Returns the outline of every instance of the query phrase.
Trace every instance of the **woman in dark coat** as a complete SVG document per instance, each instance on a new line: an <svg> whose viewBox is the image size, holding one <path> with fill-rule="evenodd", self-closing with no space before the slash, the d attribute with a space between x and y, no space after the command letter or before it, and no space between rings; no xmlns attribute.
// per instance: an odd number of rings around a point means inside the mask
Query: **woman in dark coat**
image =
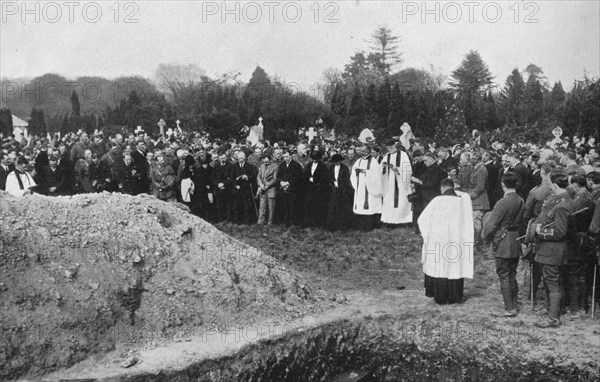
<svg viewBox="0 0 600 382"><path fill-rule="evenodd" d="M448 177L448 174L436 163L436 159L432 153L424 153L424 159L425 167L419 177L415 177L414 182L419 186L422 199L422 209L424 209L429 203L432 200L437 196L441 195L441 190L440 188L442 180Z"/></svg>
<svg viewBox="0 0 600 382"><path fill-rule="evenodd" d="M416 181L421 179L423 173L426 167L426 166L423 160L424 159L422 151L416 150L413 154L413 159L411 160L412 166L412 176L411 180L414 186L414 194L412 195L412 199L413 225L417 234L420 234L419 228L417 222L420 215L424 208L422 195L421 192L421 185Z"/></svg>
<svg viewBox="0 0 600 382"><path fill-rule="evenodd" d="M334 154L331 159L332 165L329 169L330 195L329 200L327 220L327 229L330 231L335 231L340 229L345 230L351 227L352 211L352 204L354 191L350 179L350 170L345 165L341 163L344 159L340 154Z"/></svg>
<svg viewBox="0 0 600 382"><path fill-rule="evenodd" d="M213 169L210 165L211 157L205 157L203 158L198 158L200 163L195 168L193 180L195 185L195 192L192 198L192 212L198 216L208 221L215 221L214 209L213 206L214 199L212 199L213 195L212 174Z"/></svg>

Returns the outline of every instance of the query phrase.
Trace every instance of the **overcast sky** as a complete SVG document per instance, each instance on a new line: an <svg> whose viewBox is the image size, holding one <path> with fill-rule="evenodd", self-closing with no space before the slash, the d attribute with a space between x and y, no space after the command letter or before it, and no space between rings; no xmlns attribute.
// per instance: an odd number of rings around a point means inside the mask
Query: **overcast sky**
<svg viewBox="0 0 600 382"><path fill-rule="evenodd" d="M498 83L502 84L515 66L522 71L530 62L542 67L550 82L561 80L568 90L575 79L582 79L585 69L592 78L600 73L600 1L518 1L426 2L427 14L420 1L361 1L227 2L227 11L220 1L169 1L120 2L118 13L112 2L75 2L72 7L61 2L28 2L28 14L20 2L3 1L0 40L0 76L5 77L31 77L50 72L72 78L84 75L96 75L112 78L124 75L140 75L152 78L159 63L195 63L212 75L234 70L242 72L242 79L246 82L257 65L288 83L299 83L303 90L321 80L323 71L330 67L342 69L356 51L369 49L365 40L379 25L385 25L403 38L399 47L404 57L403 67L435 67L447 75L457 67L470 49L478 50Z"/></svg>

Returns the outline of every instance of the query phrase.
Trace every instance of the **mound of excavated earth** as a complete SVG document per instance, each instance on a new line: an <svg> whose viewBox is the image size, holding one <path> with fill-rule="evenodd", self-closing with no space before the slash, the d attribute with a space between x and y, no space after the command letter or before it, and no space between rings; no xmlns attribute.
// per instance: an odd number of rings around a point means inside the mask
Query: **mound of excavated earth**
<svg viewBox="0 0 600 382"><path fill-rule="evenodd" d="M311 311L323 297L319 291L314 292L301 278L270 257L222 233L206 222L188 213L179 205L166 203L149 196L132 196L106 193L53 198L36 195L17 199L0 191L1 243L0 268L0 380L44 374L73 364L93 354L111 350L120 344L174 337L206 325L234 324L264 317L279 317Z"/></svg>

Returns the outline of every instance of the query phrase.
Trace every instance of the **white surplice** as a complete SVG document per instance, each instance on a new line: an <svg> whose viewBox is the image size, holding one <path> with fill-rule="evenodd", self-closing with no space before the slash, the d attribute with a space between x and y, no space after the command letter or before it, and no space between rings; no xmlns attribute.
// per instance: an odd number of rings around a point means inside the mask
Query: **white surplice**
<svg viewBox="0 0 600 382"><path fill-rule="evenodd" d="M354 194L353 213L360 215L373 215L381 212L382 204L381 173L381 167L376 158L369 157L368 159L360 158L355 162L350 175L352 185L355 191ZM361 169L366 171L366 173L357 174L356 169Z"/></svg>
<svg viewBox="0 0 600 382"><path fill-rule="evenodd" d="M463 278L473 278L473 237L474 233L471 200L468 194L456 191L457 196L444 195L435 197L427 206L419 217L418 222L424 241L422 251L423 272L427 275L436 278L458 279Z"/></svg>
<svg viewBox="0 0 600 382"><path fill-rule="evenodd" d="M397 167L397 170L392 170L389 166L385 170L385 174L382 175L383 202L381 222L391 224L400 224L412 222L412 212L411 205L407 198L411 191L410 187L411 183L412 169L408 155L404 152L400 151L396 153L385 155L381 163L382 167L386 167L388 163Z"/></svg>

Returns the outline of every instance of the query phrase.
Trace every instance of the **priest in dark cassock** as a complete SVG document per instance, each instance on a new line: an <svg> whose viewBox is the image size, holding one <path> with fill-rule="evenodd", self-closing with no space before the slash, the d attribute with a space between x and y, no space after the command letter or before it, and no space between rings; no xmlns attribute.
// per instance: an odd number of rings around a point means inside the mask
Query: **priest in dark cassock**
<svg viewBox="0 0 600 382"><path fill-rule="evenodd" d="M423 211L418 220L419 228L423 237L422 260L425 282L426 296L433 297L436 303L441 304L457 303L463 300L464 278L473 278L473 237L474 233L471 200L468 194L454 190L454 182L450 179L444 179L441 183L441 195L434 198Z"/></svg>
<svg viewBox="0 0 600 382"><path fill-rule="evenodd" d="M383 202L381 219L382 223L394 225L408 223L412 223L412 212L411 205L407 197L411 192L411 187L412 167L408 155L403 151L398 149L399 143L393 140L386 143L388 154L384 156L381 163L382 167L382 180Z"/></svg>
<svg viewBox="0 0 600 382"><path fill-rule="evenodd" d="M329 175L331 186L327 222L327 229L331 231L342 230L350 228L352 217L352 204L354 191L350 179L350 170L343 164L344 158L339 154L334 154L331 159L332 165L329 171Z"/></svg>
<svg viewBox="0 0 600 382"><path fill-rule="evenodd" d="M351 172L351 180L354 191L353 209L355 224L357 228L367 231L372 230L377 223L376 219L382 211L382 193L381 180L382 168L377 159L371 156L371 148L365 145L358 148L358 152L360 157L355 163Z"/></svg>

